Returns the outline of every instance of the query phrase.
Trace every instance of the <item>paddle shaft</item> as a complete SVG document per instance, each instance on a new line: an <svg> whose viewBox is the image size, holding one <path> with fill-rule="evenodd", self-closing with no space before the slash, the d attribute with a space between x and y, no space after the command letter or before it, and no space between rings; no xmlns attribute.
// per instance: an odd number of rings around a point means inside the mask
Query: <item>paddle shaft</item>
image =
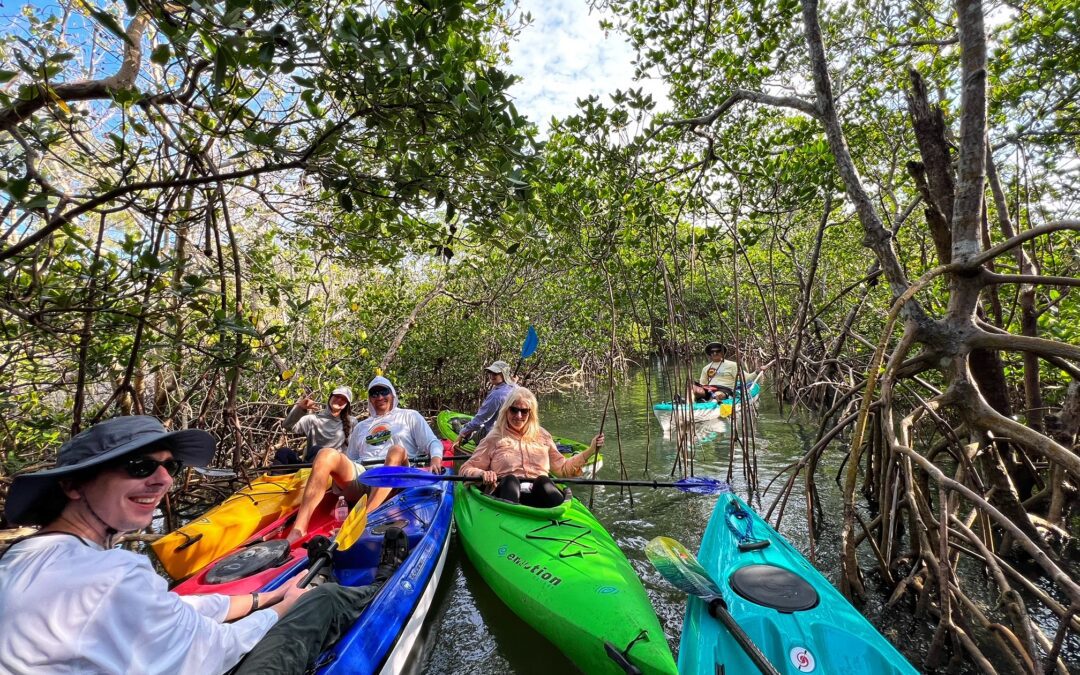
<svg viewBox="0 0 1080 675"><path fill-rule="evenodd" d="M764 675L781 675L778 671L741 627L727 609L726 603L722 597L715 596L710 598L702 597L707 603L709 614L720 620L720 621L736 640L747 655Z"/></svg>
<svg viewBox="0 0 1080 675"><path fill-rule="evenodd" d="M311 566L308 572L298 585L299 588L305 588L322 569L331 561L333 553L337 550L338 545L335 540L326 551L324 555L320 556Z"/></svg>
<svg viewBox="0 0 1080 675"><path fill-rule="evenodd" d="M635 487L635 486L656 488L671 487L682 488L686 486L675 482L667 482L643 480L609 480L578 478L570 478L552 477L553 481L558 483L592 485L625 486ZM439 480L465 482L479 482L483 479L478 476L467 476L452 474L433 475L429 478L433 481ZM522 479L521 482L531 482L536 479Z"/></svg>
<svg viewBox="0 0 1080 675"><path fill-rule="evenodd" d="M309 462L305 463L298 463L273 465L256 468L254 471L258 473L278 471L287 471L292 472L307 468L312 468L313 463ZM443 456L443 461L464 461L469 459L472 455L461 455ZM374 466L383 464L383 460L377 459L375 460L364 460L361 465L368 466ZM414 463L425 464L430 462L430 458L424 457L418 457Z"/></svg>

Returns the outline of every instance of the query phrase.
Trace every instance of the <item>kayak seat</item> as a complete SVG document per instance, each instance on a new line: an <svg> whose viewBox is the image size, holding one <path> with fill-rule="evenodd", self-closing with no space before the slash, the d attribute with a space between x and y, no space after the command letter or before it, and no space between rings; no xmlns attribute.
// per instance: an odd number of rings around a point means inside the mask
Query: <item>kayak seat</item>
<svg viewBox="0 0 1080 675"><path fill-rule="evenodd" d="M566 503L573 499L572 489L568 486L562 488L563 499L562 503ZM495 493L491 493L484 491L485 496L497 501L510 504L516 504L520 502L515 502L495 496ZM553 480L557 480L557 478Z"/></svg>
<svg viewBox="0 0 1080 675"><path fill-rule="evenodd" d="M802 577L784 568L767 564L752 564L741 567L731 575L729 581L732 588L739 596L758 605L771 608L784 613L790 613L812 609L819 604L819 596L815 589Z"/></svg>
<svg viewBox="0 0 1080 675"><path fill-rule="evenodd" d="M289 543L283 539L269 541L253 544L222 559L206 574L205 580L207 584L217 584L235 581L280 565L289 558L290 550Z"/></svg>

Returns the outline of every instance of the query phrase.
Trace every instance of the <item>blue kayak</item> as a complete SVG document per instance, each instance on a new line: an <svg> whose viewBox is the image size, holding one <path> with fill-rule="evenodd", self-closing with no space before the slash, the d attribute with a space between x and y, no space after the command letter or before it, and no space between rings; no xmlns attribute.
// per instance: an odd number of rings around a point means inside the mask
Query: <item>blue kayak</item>
<svg viewBox="0 0 1080 675"><path fill-rule="evenodd" d="M732 616L779 672L794 675L799 673L888 675L918 672L789 542L766 523L733 493L721 494L705 532L699 555L700 563L719 588ZM753 673L760 672L722 623L711 615L705 602L690 596L685 616L677 666L681 674Z"/></svg>
<svg viewBox="0 0 1080 675"><path fill-rule="evenodd" d="M370 514L363 534L349 550L335 552L332 565L337 580L344 586L364 586L373 581L380 558L386 529L396 526L404 530L409 542L409 555L348 630L335 645L319 656L315 664L316 673L402 673L413 667L416 656L413 652L427 613L432 604L448 553L453 511L453 482L440 482L430 485L405 489ZM283 583L306 565L306 561L277 576L266 588L273 588ZM334 502L332 498L324 501L331 509Z"/></svg>

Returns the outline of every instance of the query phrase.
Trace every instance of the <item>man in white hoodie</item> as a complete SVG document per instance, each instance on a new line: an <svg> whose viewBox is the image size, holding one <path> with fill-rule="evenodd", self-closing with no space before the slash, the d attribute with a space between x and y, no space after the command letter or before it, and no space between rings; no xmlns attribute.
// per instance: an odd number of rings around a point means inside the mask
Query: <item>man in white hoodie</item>
<svg viewBox="0 0 1080 675"><path fill-rule="evenodd" d="M364 461L383 460L385 466L408 466L410 461L423 457L430 457L430 470L441 474L443 447L425 420L417 411L399 407L395 388L387 378L378 375L368 384L369 416L354 427L349 437L346 453L332 448L324 448L316 455L289 540L294 541L305 536L313 512L332 482L350 503L355 503L362 495L368 494L367 510L371 513L386 500L391 490L387 488L370 488L358 482L358 476L365 471Z"/></svg>

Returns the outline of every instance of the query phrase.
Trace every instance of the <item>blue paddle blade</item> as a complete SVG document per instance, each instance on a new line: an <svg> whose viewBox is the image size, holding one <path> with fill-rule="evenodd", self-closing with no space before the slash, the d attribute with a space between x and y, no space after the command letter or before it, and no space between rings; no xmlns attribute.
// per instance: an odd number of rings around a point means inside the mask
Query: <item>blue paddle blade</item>
<svg viewBox="0 0 1080 675"><path fill-rule="evenodd" d="M525 359L535 353L539 343L539 339L534 327L529 324L527 335L523 344L520 358Z"/></svg>
<svg viewBox="0 0 1080 675"><path fill-rule="evenodd" d="M727 482L710 477L702 477L689 477L675 481L674 486L681 491L690 493L708 495L731 492L732 488Z"/></svg>
<svg viewBox="0 0 1080 675"><path fill-rule="evenodd" d="M371 487L406 488L430 485L447 478L443 476L433 474L423 470L410 467L384 466L367 470L358 477L358 481Z"/></svg>

